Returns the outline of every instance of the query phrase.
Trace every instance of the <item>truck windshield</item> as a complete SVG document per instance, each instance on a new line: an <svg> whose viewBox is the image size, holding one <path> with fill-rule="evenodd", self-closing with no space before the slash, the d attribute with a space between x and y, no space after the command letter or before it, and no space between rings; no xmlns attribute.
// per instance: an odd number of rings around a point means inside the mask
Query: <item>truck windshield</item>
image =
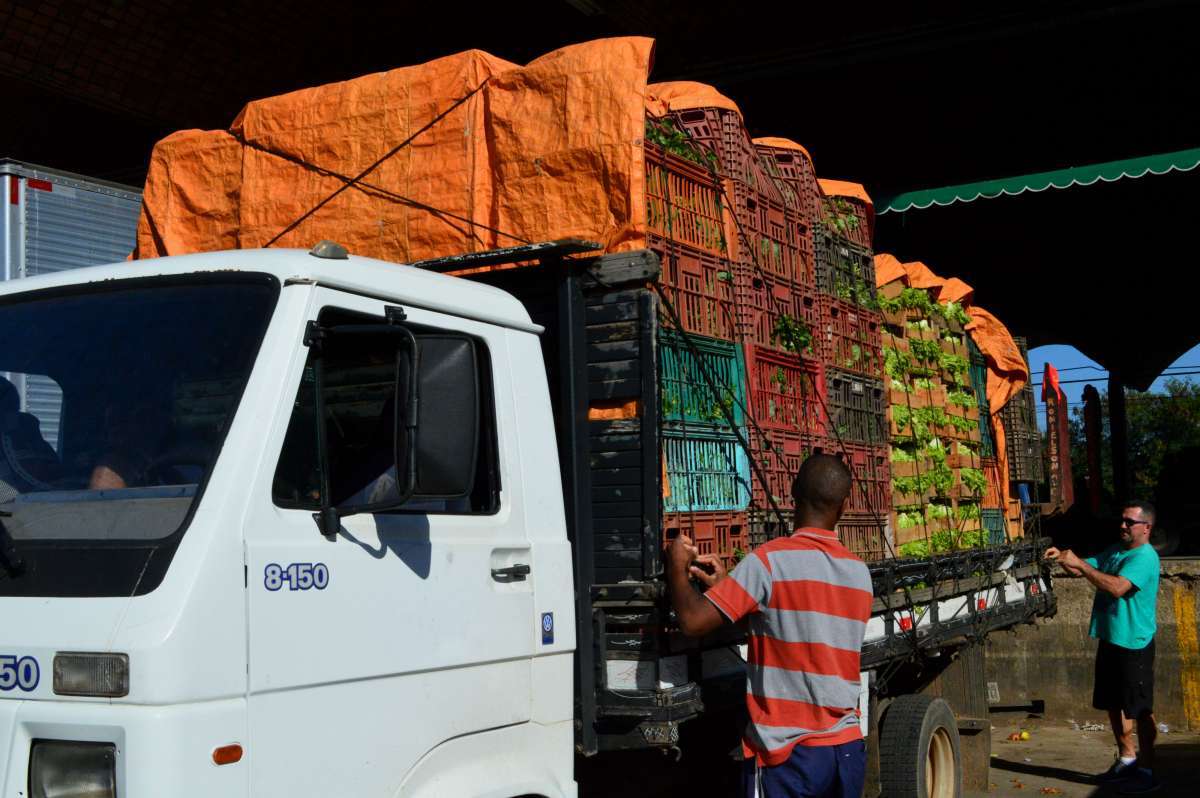
<svg viewBox="0 0 1200 798"><path fill-rule="evenodd" d="M0 298L0 536L0 596L127 596L148 593L161 582L217 457L253 365L279 292L278 281L264 274L216 273L189 277L115 281Z"/></svg>

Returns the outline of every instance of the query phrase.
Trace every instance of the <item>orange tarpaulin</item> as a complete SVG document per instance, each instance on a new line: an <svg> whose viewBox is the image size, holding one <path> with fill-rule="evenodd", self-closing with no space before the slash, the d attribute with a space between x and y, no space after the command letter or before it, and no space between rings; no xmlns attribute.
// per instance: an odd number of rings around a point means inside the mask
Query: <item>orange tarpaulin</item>
<svg viewBox="0 0 1200 798"><path fill-rule="evenodd" d="M817 182L823 195L827 196L849 198L860 202L865 206L868 230L872 238L874 229L875 213L874 204L864 186L853 182L818 178Z"/></svg>
<svg viewBox="0 0 1200 798"><path fill-rule="evenodd" d="M938 298L940 302L957 302L961 304L969 304L973 298L973 288L958 278L949 278L941 287Z"/></svg>
<svg viewBox="0 0 1200 798"><path fill-rule="evenodd" d="M977 306L971 306L966 309L971 320L966 329L987 360L988 368L987 390L990 408L994 415L1028 382L1029 374L1027 365L1009 331L993 314Z"/></svg>
<svg viewBox="0 0 1200 798"><path fill-rule="evenodd" d="M874 256L875 273L877 286L883 286L903 278L906 274L903 263L889 253L881 253Z"/></svg>
<svg viewBox="0 0 1200 798"><path fill-rule="evenodd" d="M646 91L646 108L652 115L661 116L668 112L700 108L720 108L736 112L740 118L742 113L735 102L710 85L691 81L677 81L650 84Z"/></svg>
<svg viewBox="0 0 1200 798"><path fill-rule="evenodd" d="M600 241L609 252L639 248L645 244L645 178L642 145L652 39L631 37L590 42L561 49L520 67L480 51L469 51L429 62L248 103L227 131L183 131L160 141L152 155L134 256L144 258L211 250L261 247L409 137L413 140L278 241L279 246L308 247L320 239L336 240L357 254L400 262L555 238L576 237Z"/></svg>
<svg viewBox="0 0 1200 798"><path fill-rule="evenodd" d="M852 198L862 202L867 206L873 218L874 210L873 202L863 186L857 183L846 181L818 178L818 184L825 195Z"/></svg>
<svg viewBox="0 0 1200 798"><path fill-rule="evenodd" d="M793 150L803 153L807 160L811 163L812 159L808 150L803 146L787 138L773 137L761 137L752 139L754 144L766 147Z"/></svg>

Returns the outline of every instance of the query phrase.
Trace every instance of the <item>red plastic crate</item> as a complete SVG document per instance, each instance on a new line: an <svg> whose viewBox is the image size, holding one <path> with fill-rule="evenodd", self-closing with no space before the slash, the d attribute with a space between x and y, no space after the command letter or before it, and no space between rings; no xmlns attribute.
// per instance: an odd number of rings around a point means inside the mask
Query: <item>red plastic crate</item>
<svg viewBox="0 0 1200 798"><path fill-rule="evenodd" d="M893 556L893 542L888 521L888 513L873 514L856 512L844 514L837 526L838 537L846 548L865 561L872 561L884 559Z"/></svg>
<svg viewBox="0 0 1200 798"><path fill-rule="evenodd" d="M802 463L809 455L819 452L833 453L835 447L825 436L806 434L798 431L749 427L747 431L753 464L751 470L752 485L750 511L771 512L772 506L768 498L768 491L781 509L790 509L794 506L791 494L792 483ZM760 471L766 478L769 487L765 489L758 477Z"/></svg>
<svg viewBox="0 0 1200 798"><path fill-rule="evenodd" d="M819 201L818 216L814 224L833 234L844 238L852 243L868 249L873 248L870 224L867 208L861 201L852 197L830 197L822 195ZM844 216L854 215L856 222L843 228L838 228L833 220L839 215Z"/></svg>
<svg viewBox="0 0 1200 798"><path fill-rule="evenodd" d="M773 276L811 287L815 286L815 268L812 237L801 213L785 206L782 197L776 198L762 193L738 181L732 181L734 210L737 220L736 229L737 239L736 246L731 248L736 260L753 273L760 270Z"/></svg>
<svg viewBox="0 0 1200 798"><path fill-rule="evenodd" d="M778 349L783 347L775 335L776 327L783 314L804 325L812 335L811 351L801 353L807 356L818 357L822 352L819 337L819 330L821 318L818 298L815 292L794 282L765 273L740 267L736 273L736 298L738 327L743 341Z"/></svg>
<svg viewBox="0 0 1200 798"><path fill-rule="evenodd" d="M841 453L851 470L853 478L849 511L856 512L873 512L884 518L891 510L891 502L890 445L872 446L843 443L844 448Z"/></svg>
<svg viewBox="0 0 1200 798"><path fill-rule="evenodd" d="M761 427L793 430L812 435L825 435L827 428L827 420L822 401L826 390L823 367L819 360L750 344L746 346L749 408L755 422Z"/></svg>
<svg viewBox="0 0 1200 798"><path fill-rule="evenodd" d="M750 551L750 529L745 512L684 512L664 514L664 546L681 533L690 537L701 554L716 554L725 560L728 567L732 568L735 550Z"/></svg>
<svg viewBox="0 0 1200 798"><path fill-rule="evenodd" d="M866 310L850 302L841 300L826 294L821 294L819 298L820 321L819 334L821 353L825 362L840 370L872 377L881 377L883 373L883 359L881 345L882 317L876 312Z"/></svg>
<svg viewBox="0 0 1200 798"><path fill-rule="evenodd" d="M725 238L723 205L720 185L712 174L700 166L649 144L645 150L647 228L652 233L724 257L728 256Z"/></svg>
<svg viewBox="0 0 1200 798"><path fill-rule="evenodd" d="M669 115L676 127L684 131L702 150L716 154L718 161L718 171L723 176L738 180L764 193L778 194L778 189L765 171L740 115L733 110L722 108L698 108L673 111Z"/></svg>
<svg viewBox="0 0 1200 798"><path fill-rule="evenodd" d="M817 217L817 206L820 190L816 181L815 172L812 162L805 153L798 150L767 145L755 141L756 148L766 163L765 167L770 175L787 187L784 191L785 201L792 207L800 211L810 228Z"/></svg>
<svg viewBox="0 0 1200 798"><path fill-rule="evenodd" d="M750 526L749 543L752 550L776 538L790 536L794 531L794 514L789 510L784 511L782 520L776 515L769 511L758 511L748 515Z"/></svg>
<svg viewBox="0 0 1200 798"><path fill-rule="evenodd" d="M734 272L732 264L727 260L709 252L651 234L648 238L648 248L655 252L661 260L662 273L660 284L679 316L682 326L686 331L723 340L736 340L738 328L734 304ZM662 316L664 323L670 323L671 317L664 311Z"/></svg>

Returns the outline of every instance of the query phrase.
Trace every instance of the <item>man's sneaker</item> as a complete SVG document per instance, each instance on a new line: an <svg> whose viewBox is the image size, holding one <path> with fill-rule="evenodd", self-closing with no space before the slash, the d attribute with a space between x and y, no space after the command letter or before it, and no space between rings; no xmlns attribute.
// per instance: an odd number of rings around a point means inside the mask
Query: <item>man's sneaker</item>
<svg viewBox="0 0 1200 798"><path fill-rule="evenodd" d="M1138 769L1136 761L1125 763L1118 757L1108 770L1096 777L1096 781L1101 784L1110 784L1123 781L1133 776Z"/></svg>
<svg viewBox="0 0 1200 798"><path fill-rule="evenodd" d="M1158 791L1161 785L1154 779L1151 771L1143 768L1137 768L1135 772L1119 782L1118 791L1124 795L1132 795L1149 794Z"/></svg>

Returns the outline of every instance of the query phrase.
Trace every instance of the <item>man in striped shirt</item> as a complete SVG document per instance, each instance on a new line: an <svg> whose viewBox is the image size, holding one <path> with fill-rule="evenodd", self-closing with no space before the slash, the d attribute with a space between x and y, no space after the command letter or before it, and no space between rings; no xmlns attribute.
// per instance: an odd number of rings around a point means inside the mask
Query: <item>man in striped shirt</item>
<svg viewBox="0 0 1200 798"><path fill-rule="evenodd" d="M743 737L746 798L798 798L802 796L860 797L865 777L865 744L861 736L858 709L860 652L874 594L867 566L840 543L834 529L848 503L852 478L842 459L820 453L805 460L793 484L797 529L792 536L770 541L749 554L727 575L718 557L698 554L689 539L680 535L668 550L668 577L672 600L683 633L702 637L722 625L749 617L747 700L749 723ZM702 597L689 583L693 577L710 588Z"/></svg>

